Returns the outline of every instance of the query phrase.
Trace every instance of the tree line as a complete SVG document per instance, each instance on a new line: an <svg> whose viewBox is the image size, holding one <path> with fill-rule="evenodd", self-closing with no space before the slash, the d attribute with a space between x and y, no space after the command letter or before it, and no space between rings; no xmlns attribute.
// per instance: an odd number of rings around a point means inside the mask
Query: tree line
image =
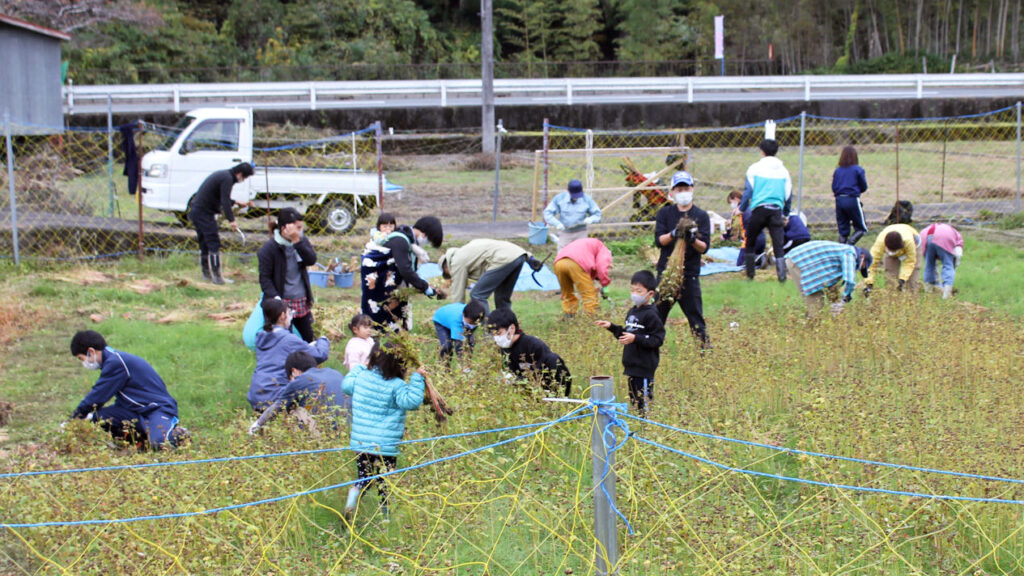
<svg viewBox="0 0 1024 576"><path fill-rule="evenodd" d="M1019 70L1023 36L1021 0L794 0L786 2L751 2L747 0L494 0L496 74L500 76L663 75L718 74L714 60L714 16L724 15L726 71L741 74L860 73L948 71L955 61L958 70ZM70 75L77 83L331 79L437 77L477 77L480 59L479 0L0 0L0 11L73 34L63 48Z"/></svg>

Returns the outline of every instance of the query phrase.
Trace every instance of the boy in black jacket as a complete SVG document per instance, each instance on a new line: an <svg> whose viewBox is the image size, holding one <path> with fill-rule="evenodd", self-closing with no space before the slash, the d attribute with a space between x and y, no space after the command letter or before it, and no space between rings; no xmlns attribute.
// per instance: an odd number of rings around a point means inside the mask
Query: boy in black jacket
<svg viewBox="0 0 1024 576"><path fill-rule="evenodd" d="M622 357L624 372L628 379L630 401L637 409L641 417L646 417L648 400L653 400L654 376L660 360L659 350L665 339L665 331L663 323L656 309L650 302L654 296L658 281L651 272L643 270L635 273L631 279L631 292L630 296L633 306L627 313L625 326L618 326L602 319L594 323L609 330L624 347Z"/></svg>
<svg viewBox="0 0 1024 576"><path fill-rule="evenodd" d="M486 319L496 345L501 349L502 356L509 371L516 378L527 379L537 376L546 390L556 391L559 385L564 389L564 394L567 398L571 391L571 375L562 358L554 352L539 338L523 333L517 318L510 308L500 308L491 312Z"/></svg>

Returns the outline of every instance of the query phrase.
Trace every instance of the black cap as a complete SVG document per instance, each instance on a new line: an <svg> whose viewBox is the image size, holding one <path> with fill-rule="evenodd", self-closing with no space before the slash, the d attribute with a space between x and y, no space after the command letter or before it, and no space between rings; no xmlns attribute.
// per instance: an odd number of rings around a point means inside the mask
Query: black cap
<svg viewBox="0 0 1024 576"><path fill-rule="evenodd" d="M287 207L282 209L278 212L277 219L278 227L282 227L288 224L295 222L302 221L302 217L295 208Z"/></svg>
<svg viewBox="0 0 1024 576"><path fill-rule="evenodd" d="M431 216L425 216L417 220L413 228L423 233L434 248L438 248L442 245L443 239L443 230L441 222L438 218Z"/></svg>

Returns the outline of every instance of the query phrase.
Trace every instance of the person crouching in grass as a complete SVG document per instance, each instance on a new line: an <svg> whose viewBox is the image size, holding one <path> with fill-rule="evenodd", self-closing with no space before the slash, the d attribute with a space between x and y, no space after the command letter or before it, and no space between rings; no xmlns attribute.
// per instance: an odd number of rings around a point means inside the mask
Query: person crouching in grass
<svg viewBox="0 0 1024 576"><path fill-rule="evenodd" d="M461 357L464 349L469 353L475 345L474 331L483 320L486 314L486 308L484 303L478 300L470 300L469 304L455 303L448 304L437 309L432 318L440 348L439 352L440 358L443 362L448 362L454 353Z"/></svg>

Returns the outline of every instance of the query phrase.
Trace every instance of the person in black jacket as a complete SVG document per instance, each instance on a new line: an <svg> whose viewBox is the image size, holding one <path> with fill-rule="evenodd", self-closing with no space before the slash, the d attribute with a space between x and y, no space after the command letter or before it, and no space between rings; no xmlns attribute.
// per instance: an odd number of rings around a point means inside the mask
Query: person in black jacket
<svg viewBox="0 0 1024 576"><path fill-rule="evenodd" d="M277 221L273 226L273 238L267 241L258 251L259 273L259 280L264 299L272 298L284 300L293 314L292 326L297 329L302 338L309 343L314 341L312 308L313 298L307 268L316 263L317 256L312 245L303 233L304 224L301 215L293 208L284 208L279 211Z"/></svg>
<svg viewBox="0 0 1024 576"><path fill-rule="evenodd" d="M243 162L229 169L216 171L206 178L189 203L189 218L196 230L200 249L200 260L203 278L216 284L225 284L221 268L219 231L216 216L221 212L236 232L238 228L232 209L235 203L231 197L231 190L236 183L242 182L254 173L253 165Z"/></svg>
<svg viewBox="0 0 1024 576"><path fill-rule="evenodd" d="M651 302L658 282L650 271L642 270L632 275L630 298L633 306L627 313L625 325L620 327L608 321L598 320L595 324L609 330L623 346L622 361L628 381L630 401L637 409L641 417L646 417L648 409L648 401L653 399L654 378L660 359L660 348L665 338L665 330L660 316Z"/></svg>
<svg viewBox="0 0 1024 576"><path fill-rule="evenodd" d="M539 338L523 333L516 316L510 308L502 308L492 311L486 318L495 342L500 349L505 363L510 374L506 375L506 380L539 378L544 388L555 392L560 385L563 389L565 397L570 395L572 377L562 358L556 354Z"/></svg>
<svg viewBox="0 0 1024 576"><path fill-rule="evenodd" d="M363 252L360 271L361 281L361 311L372 319L374 323L389 331L411 330L411 312L409 302L392 296L395 291L404 285L409 286L431 298L445 298L445 294L435 289L416 273L418 262L411 246L429 244L438 249L443 242L443 229L440 220L431 215L419 218L412 227L402 225L388 235L381 246L368 248Z"/></svg>

